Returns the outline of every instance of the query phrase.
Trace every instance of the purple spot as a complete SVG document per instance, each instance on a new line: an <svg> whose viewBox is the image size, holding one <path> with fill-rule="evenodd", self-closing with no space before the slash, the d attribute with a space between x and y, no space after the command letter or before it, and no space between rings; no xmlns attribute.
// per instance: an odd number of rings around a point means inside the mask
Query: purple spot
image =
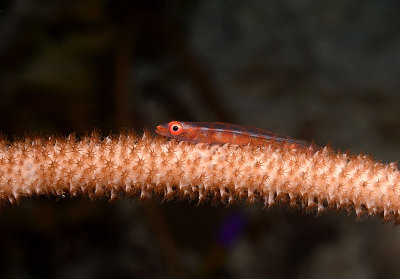
<svg viewBox="0 0 400 279"><path fill-rule="evenodd" d="M224 222L217 233L217 240L219 244L226 248L227 248L233 244L243 230L247 219L245 215L241 211L237 211L230 215Z"/></svg>

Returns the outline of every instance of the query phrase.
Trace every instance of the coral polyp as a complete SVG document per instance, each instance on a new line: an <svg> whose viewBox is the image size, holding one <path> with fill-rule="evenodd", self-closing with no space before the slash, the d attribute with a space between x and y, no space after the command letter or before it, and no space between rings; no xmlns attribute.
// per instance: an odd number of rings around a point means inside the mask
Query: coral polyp
<svg viewBox="0 0 400 279"><path fill-rule="evenodd" d="M364 213L370 215L381 214L386 221L398 222L400 213L400 178L398 169L394 163L384 164L377 162L365 155L350 155L346 153L338 153L327 147L316 150L310 147L296 146L272 141L265 146L211 145L201 143L197 144L166 140L150 136L138 137L133 134L124 134L102 138L95 134L79 140L71 136L66 138L32 138L8 143L2 139L0 146L0 198L3 203L15 203L21 198L41 195L105 197L114 199L119 196L126 196L144 198L159 195L166 199L185 198L196 201L211 200L218 200L222 203L231 203L240 200L250 202L260 200L268 207L279 201L285 202L292 206L299 205L306 209L314 209L319 212L328 209L344 209L355 212L358 216Z"/></svg>

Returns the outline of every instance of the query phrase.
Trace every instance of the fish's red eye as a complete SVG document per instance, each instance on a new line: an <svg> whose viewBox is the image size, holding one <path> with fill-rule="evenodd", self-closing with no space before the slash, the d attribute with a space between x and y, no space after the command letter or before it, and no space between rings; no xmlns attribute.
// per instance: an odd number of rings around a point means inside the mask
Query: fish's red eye
<svg viewBox="0 0 400 279"><path fill-rule="evenodd" d="M183 129L182 125L178 122L176 121L174 121L169 124L169 132L173 135L178 135L182 133Z"/></svg>

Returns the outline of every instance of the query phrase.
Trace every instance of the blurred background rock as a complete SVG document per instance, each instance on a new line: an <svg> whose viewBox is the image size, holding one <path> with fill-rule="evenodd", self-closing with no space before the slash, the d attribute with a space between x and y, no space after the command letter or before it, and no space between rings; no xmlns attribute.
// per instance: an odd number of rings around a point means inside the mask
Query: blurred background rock
<svg viewBox="0 0 400 279"><path fill-rule="evenodd" d="M79 1L7 0L0 3L0 130L8 135L22 136L27 132L49 135L85 134L98 127L107 135L125 128L139 131L171 120L204 121L222 121L255 126L295 137L313 140L321 146L329 142L337 148L368 153L385 162L398 160L400 154L400 3L396 1L262 1L258 0L204 1L137 1L85 0ZM390 224L382 225L378 217L355 222L355 215L331 212L318 217L282 207L265 211L260 204L249 206L241 204L229 208L178 201L161 204L159 199L139 206L137 201L123 198L109 205L107 200L91 201L86 198L67 198L58 201L44 198L24 200L19 206L3 206L0 218L0 278L321 278L399 278L400 231Z"/></svg>

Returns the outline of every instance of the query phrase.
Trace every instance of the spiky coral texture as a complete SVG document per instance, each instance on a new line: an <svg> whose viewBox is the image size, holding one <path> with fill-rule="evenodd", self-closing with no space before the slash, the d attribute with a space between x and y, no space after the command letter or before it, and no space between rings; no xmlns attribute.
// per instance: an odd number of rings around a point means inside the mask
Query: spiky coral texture
<svg viewBox="0 0 400 279"><path fill-rule="evenodd" d="M292 205L301 205L308 209L315 208L319 211L329 208L343 208L350 211L354 209L357 215L364 213L371 215L381 213L386 220L398 221L400 213L400 189L399 172L394 164L382 164L374 161L366 156L351 156L334 152L327 147L317 151L305 148L296 149L289 145L274 143L264 147L248 146L191 144L150 137L139 138L131 134L124 134L113 138L108 137L102 140L96 135L85 137L79 141L72 137L64 139L51 139L47 140L39 138L0 144L0 197L2 201L16 202L22 197L47 194L57 196L86 194L91 197L102 196L114 198L121 194L130 196L149 197L156 192L168 199L174 197L186 197L192 200L201 200L209 198L223 202L231 202L241 199L251 202L260 198L267 205L273 205L277 200L288 202Z"/></svg>

